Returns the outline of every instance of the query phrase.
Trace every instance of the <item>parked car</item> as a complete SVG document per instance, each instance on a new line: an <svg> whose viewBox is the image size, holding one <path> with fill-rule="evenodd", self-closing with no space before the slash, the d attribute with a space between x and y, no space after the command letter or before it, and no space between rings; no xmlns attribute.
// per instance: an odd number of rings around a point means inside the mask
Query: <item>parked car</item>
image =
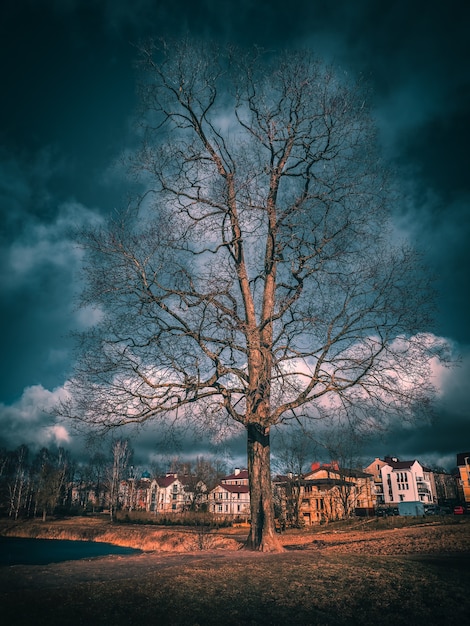
<svg viewBox="0 0 470 626"><path fill-rule="evenodd" d="M440 511L439 512L439 507L436 505L425 505L425 515L439 515Z"/></svg>
<svg viewBox="0 0 470 626"><path fill-rule="evenodd" d="M459 505L458 505L456 506L455 506L453 511L454 515L461 515L465 514L465 509L463 506Z"/></svg>
<svg viewBox="0 0 470 626"><path fill-rule="evenodd" d="M382 508L377 508L375 512L377 517L382 517L397 516L399 515L399 511L398 507L384 507Z"/></svg>
<svg viewBox="0 0 470 626"><path fill-rule="evenodd" d="M425 515L445 515L450 513L450 509L448 507L436 505L425 505Z"/></svg>

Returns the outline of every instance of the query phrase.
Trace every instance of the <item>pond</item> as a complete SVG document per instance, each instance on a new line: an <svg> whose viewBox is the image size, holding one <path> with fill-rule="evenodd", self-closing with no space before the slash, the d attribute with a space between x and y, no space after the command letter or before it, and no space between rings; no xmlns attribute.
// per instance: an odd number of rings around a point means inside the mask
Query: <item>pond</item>
<svg viewBox="0 0 470 626"><path fill-rule="evenodd" d="M86 559L110 555L124 555L139 554L141 550L100 542L64 540L0 537L0 566L23 564L34 565L40 565L71 560Z"/></svg>

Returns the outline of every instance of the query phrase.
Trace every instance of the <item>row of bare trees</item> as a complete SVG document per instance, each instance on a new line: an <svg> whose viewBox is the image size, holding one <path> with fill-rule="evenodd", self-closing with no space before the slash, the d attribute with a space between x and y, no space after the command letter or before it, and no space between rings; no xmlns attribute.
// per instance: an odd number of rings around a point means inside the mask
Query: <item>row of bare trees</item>
<svg viewBox="0 0 470 626"><path fill-rule="evenodd" d="M47 514L51 513L58 507L67 507L70 499L70 486L74 470L74 465L68 452L62 448L52 449L44 447L34 455L27 445L22 445L12 451L0 450L0 511L12 518L16 519L21 516L28 516L35 517L41 515L44 520Z"/></svg>
<svg viewBox="0 0 470 626"><path fill-rule="evenodd" d="M43 448L35 454L24 444L13 450L0 449L0 514L14 519L40 516L45 520L46 516L59 512L94 512L109 509L111 520L115 519L116 512L125 506L130 510L135 509L135 493L130 492L126 503L122 501L121 482L126 479L134 488L142 474L142 469L134 464L134 452L129 439L117 439L112 441L107 451L94 452L84 464L75 462L68 451L61 448ZM223 461L200 457L190 462L177 457L150 466L151 476L163 475L168 471L184 476L191 496L188 500L190 510L196 510L201 499L200 484L210 490L227 471Z"/></svg>

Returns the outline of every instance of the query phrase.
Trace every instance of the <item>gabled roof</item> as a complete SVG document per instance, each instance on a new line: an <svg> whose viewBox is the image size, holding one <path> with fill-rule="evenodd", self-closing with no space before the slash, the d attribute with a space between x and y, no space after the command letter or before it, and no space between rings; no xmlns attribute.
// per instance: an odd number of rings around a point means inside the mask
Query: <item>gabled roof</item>
<svg viewBox="0 0 470 626"><path fill-rule="evenodd" d="M249 478L248 475L248 470L246 469L242 469L237 473L233 473L224 477L223 477L222 481L229 480L239 480L243 479L246 480Z"/></svg>
<svg viewBox="0 0 470 626"><path fill-rule="evenodd" d="M341 478L345 477L356 478L370 478L371 474L363 471L359 469L349 468L340 468L336 462L332 464L312 464L312 470L304 475L304 478L308 479L309 476L314 476L321 472L326 472L330 475L336 475Z"/></svg>
<svg viewBox="0 0 470 626"><path fill-rule="evenodd" d="M177 476L173 475L168 475L164 477L158 477L157 476L156 481L159 487L165 488L169 486L177 480L178 480Z"/></svg>
<svg viewBox="0 0 470 626"><path fill-rule="evenodd" d="M389 459L387 458L385 461L387 465L388 465L394 469L409 469L417 462L415 459L406 461L402 461Z"/></svg>
<svg viewBox="0 0 470 626"><path fill-rule="evenodd" d="M212 491L213 491L220 488L231 493L249 493L249 486L247 485L241 485L223 484L219 483Z"/></svg>
<svg viewBox="0 0 470 626"><path fill-rule="evenodd" d="M247 485L239 485L221 484L220 487L232 493L248 493L249 491L249 486Z"/></svg>

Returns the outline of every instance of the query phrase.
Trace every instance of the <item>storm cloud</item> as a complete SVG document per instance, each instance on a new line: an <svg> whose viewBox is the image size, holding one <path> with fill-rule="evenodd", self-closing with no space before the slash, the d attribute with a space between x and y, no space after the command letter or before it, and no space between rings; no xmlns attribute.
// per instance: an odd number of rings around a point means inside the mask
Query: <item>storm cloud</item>
<svg viewBox="0 0 470 626"><path fill-rule="evenodd" d="M470 448L470 391L467 383L470 368L469 287L470 185L469 181L470 87L468 28L470 9L461 2L380 3L373 0L326 2L311 0L291 4L272 0L213 1L161 0L108 1L60 0L4 0L0 25L2 87L0 141L0 255L1 265L2 375L0 379L0 444L12 447L21 443L66 445L79 454L82 444L67 424L56 423L48 410L64 391L71 369L74 347L68 333L92 323L95 312L75 309L75 296L81 289L80 267L82 258L70 235L72 228L95 221L126 202L130 185L117 164L120 155L135 145L134 117L137 103L134 44L147 37L189 35L247 46L255 44L271 49L310 48L345 72L362 77L369 90L384 158L394 173L403 198L394 208L395 228L420 250L436 280L436 323L427 331L448 341L460 366L441 374L435 416L429 424L397 425L390 432L369 444L366 453L373 457L389 454L452 468L457 453ZM134 441L143 459L151 457L158 445L158 429L149 426L145 436L137 433ZM182 451L189 455L210 451L210 444L183 438ZM232 457L243 463L243 438L233 438Z"/></svg>

